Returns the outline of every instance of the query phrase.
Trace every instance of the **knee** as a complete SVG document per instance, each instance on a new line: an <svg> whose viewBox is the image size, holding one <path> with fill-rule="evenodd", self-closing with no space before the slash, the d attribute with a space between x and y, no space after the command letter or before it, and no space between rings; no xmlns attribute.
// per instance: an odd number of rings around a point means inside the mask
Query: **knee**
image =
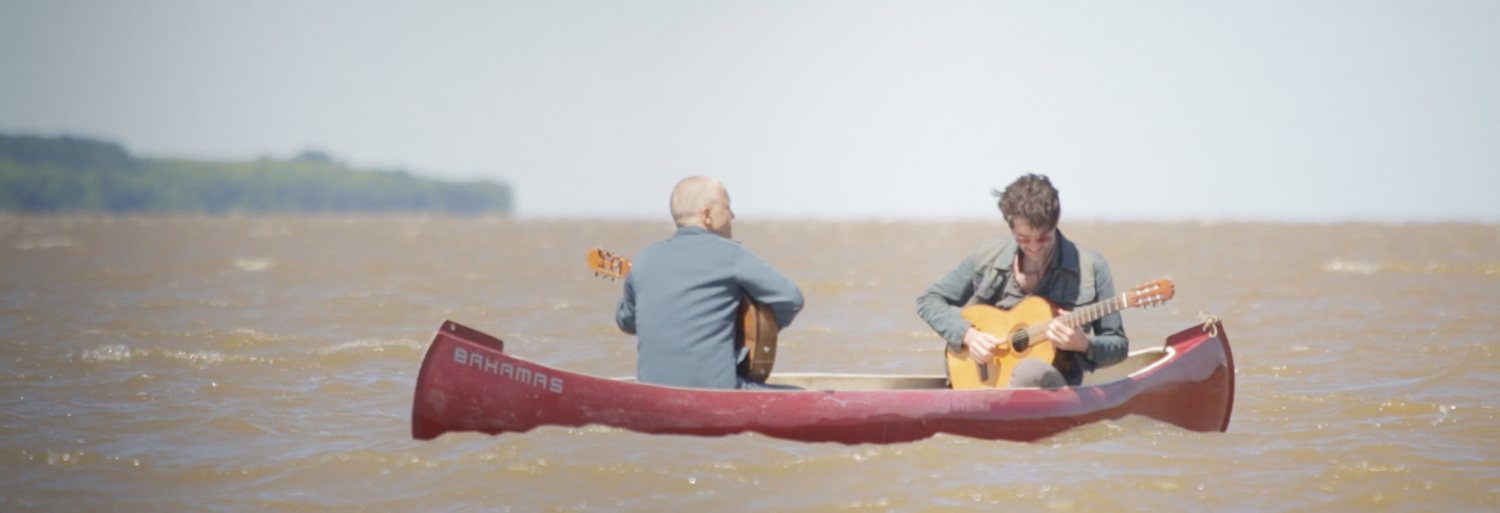
<svg viewBox="0 0 1500 513"><path fill-rule="evenodd" d="M1066 380L1061 372L1046 362L1029 358L1018 363L1012 375L1009 387L1060 388L1066 385Z"/></svg>

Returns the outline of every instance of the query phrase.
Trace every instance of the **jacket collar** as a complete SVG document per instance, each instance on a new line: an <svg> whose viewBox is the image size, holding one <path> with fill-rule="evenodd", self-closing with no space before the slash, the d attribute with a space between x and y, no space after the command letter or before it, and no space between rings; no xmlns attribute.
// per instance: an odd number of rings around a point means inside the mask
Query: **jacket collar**
<svg viewBox="0 0 1500 513"><path fill-rule="evenodd" d="M712 235L716 235L702 227L687 225L689 226L679 226L673 236L696 235L701 235L705 234Z"/></svg>
<svg viewBox="0 0 1500 513"><path fill-rule="evenodd" d="M1051 268L1064 270L1076 276L1080 275L1080 266L1077 247L1063 235L1062 231L1057 229L1057 250L1054 254ZM1012 265L1020 246L1012 238L999 253L997 258L989 264L1002 273L1009 274L1012 269Z"/></svg>

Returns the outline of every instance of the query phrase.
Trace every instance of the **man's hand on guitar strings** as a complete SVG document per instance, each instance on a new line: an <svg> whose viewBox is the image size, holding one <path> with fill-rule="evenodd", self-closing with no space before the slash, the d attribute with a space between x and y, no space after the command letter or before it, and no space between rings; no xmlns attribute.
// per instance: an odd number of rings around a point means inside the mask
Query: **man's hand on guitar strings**
<svg viewBox="0 0 1500 513"><path fill-rule="evenodd" d="M966 332L964 338L964 344L969 350L971 359L980 363L985 363L991 360L997 352L997 348L1002 346L1000 339L990 334L971 326Z"/></svg>

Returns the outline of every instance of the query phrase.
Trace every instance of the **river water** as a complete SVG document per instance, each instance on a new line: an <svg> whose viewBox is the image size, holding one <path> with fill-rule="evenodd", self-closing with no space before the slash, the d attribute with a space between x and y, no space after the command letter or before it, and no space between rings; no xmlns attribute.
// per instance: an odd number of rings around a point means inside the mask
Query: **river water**
<svg viewBox="0 0 1500 513"><path fill-rule="evenodd" d="M1170 276L1178 293L1167 305L1122 314L1133 345L1150 345L1211 315L1223 320L1238 363L1237 400L1228 433L1195 433L1138 417L1096 424L1031 444L943 436L897 445L807 444L748 434L717 438L642 435L610 428L545 428L519 435L450 434L426 443L409 438L414 377L427 344L443 320L453 319L505 339L507 351L547 365L603 376L627 376L634 370L634 340L615 329L611 313L621 285L593 277L583 266L584 251L596 245L631 254L672 230L663 222L543 221L412 216L196 217L0 216L0 507L0 511L556 511L1492 511L1500 509L1500 329L1500 225L1063 223L1068 237L1107 256L1120 287ZM735 236L802 286L808 306L779 343L777 371L941 373L941 343L915 315L915 297L985 238L1005 234L1002 223L764 222L740 219Z"/></svg>

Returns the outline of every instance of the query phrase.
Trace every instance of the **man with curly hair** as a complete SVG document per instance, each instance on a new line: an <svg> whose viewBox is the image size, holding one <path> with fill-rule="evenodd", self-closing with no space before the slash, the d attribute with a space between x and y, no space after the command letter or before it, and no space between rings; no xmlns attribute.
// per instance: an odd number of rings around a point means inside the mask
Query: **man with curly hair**
<svg viewBox="0 0 1500 513"><path fill-rule="evenodd" d="M1061 313L1115 296L1109 265L1099 254L1079 248L1057 228L1061 210L1057 191L1045 175L1028 174L1015 180L1003 191L994 191L1001 212L1010 229L1010 235L986 241L947 275L935 282L917 301L918 313L946 342L953 353L965 352L976 362L988 362L1004 342L994 334L982 332L961 316L962 307L982 303L1008 310L1028 296L1041 296L1061 309ZM1055 319L1047 325L1045 335L1059 351L1054 365L1035 359L1022 360L1017 365L1008 386L1054 388L1080 385L1084 373L1122 361L1128 353L1128 341L1118 311L1075 329Z"/></svg>

